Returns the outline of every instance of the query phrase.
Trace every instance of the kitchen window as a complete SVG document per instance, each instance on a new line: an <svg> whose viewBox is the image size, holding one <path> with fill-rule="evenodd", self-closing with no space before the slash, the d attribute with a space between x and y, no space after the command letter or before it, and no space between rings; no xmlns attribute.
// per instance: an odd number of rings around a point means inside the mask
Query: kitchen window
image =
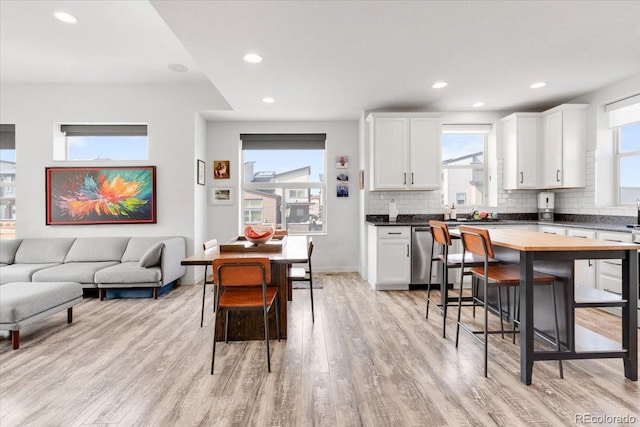
<svg viewBox="0 0 640 427"><path fill-rule="evenodd" d="M15 125L11 124L0 124L0 240L6 240L15 239L16 209L16 166L15 133Z"/></svg>
<svg viewBox="0 0 640 427"><path fill-rule="evenodd" d="M326 134L241 134L242 148L242 186L241 209L243 213L243 225L261 222L275 225L277 229L287 230L291 234L316 234L325 232L326 197L325 168L326 161L325 146ZM261 208L259 216L256 207L259 202Z"/></svg>
<svg viewBox="0 0 640 427"><path fill-rule="evenodd" d="M618 197L620 205L636 204L640 197L640 165L640 121L635 123L620 126L615 129L615 135L617 150L618 178Z"/></svg>
<svg viewBox="0 0 640 427"><path fill-rule="evenodd" d="M135 160L148 160L148 146L147 125L133 124L61 124L59 133L54 137L54 160L85 161L112 161Z"/></svg>
<svg viewBox="0 0 640 427"><path fill-rule="evenodd" d="M442 199L444 205L450 205L454 203L459 206L485 205L485 157L487 142L487 135L491 129L491 125L448 125L443 125L442 146Z"/></svg>

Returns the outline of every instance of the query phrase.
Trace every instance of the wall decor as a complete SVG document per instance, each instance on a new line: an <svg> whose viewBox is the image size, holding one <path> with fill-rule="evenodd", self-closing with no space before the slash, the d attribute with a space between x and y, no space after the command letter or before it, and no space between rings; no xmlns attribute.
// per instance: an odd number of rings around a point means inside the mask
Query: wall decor
<svg viewBox="0 0 640 427"><path fill-rule="evenodd" d="M214 179L230 179L230 171L229 169L230 165L230 161L226 160L214 160L213 164L214 166L213 171Z"/></svg>
<svg viewBox="0 0 640 427"><path fill-rule="evenodd" d="M341 169L348 168L348 156L344 155L339 155L341 156L336 156L336 168Z"/></svg>
<svg viewBox="0 0 640 427"><path fill-rule="evenodd" d="M348 182L349 180L349 174L346 172L339 172L336 177L337 181L342 182Z"/></svg>
<svg viewBox="0 0 640 427"><path fill-rule="evenodd" d="M337 197L349 197L349 189L348 185L344 185L340 184L336 186L336 193Z"/></svg>
<svg viewBox="0 0 640 427"><path fill-rule="evenodd" d="M156 223L156 201L155 166L133 167L53 167L45 168L46 182L46 225L122 224Z"/></svg>
<svg viewBox="0 0 640 427"><path fill-rule="evenodd" d="M198 159L197 162L197 184L201 185L205 185L206 174L205 171L206 165L204 161Z"/></svg>
<svg viewBox="0 0 640 427"><path fill-rule="evenodd" d="M210 187L210 204L229 205L233 204L233 193L231 187Z"/></svg>

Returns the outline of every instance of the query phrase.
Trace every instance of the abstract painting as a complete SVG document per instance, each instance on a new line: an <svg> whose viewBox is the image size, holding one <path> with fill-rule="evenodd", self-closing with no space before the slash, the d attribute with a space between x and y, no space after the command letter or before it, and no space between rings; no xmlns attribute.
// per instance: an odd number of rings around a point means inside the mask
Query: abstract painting
<svg viewBox="0 0 640 427"><path fill-rule="evenodd" d="M156 223L155 166L133 167L56 167L46 168L46 225L122 224Z"/></svg>

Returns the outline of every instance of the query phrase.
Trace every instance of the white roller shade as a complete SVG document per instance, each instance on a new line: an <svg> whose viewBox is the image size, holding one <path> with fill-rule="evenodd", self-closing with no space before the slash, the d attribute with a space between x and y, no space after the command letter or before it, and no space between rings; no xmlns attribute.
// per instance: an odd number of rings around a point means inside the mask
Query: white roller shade
<svg viewBox="0 0 640 427"><path fill-rule="evenodd" d="M612 128L627 125L636 122L640 122L640 94L639 94L605 105L605 111L609 113L609 126Z"/></svg>
<svg viewBox="0 0 640 427"><path fill-rule="evenodd" d="M442 124L442 133L456 133L479 134L487 134L491 132L492 126L491 124Z"/></svg>

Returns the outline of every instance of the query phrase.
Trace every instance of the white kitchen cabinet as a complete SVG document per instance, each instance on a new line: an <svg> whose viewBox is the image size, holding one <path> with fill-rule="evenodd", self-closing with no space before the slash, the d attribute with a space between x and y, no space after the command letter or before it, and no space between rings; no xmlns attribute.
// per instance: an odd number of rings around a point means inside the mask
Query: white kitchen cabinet
<svg viewBox="0 0 640 427"><path fill-rule="evenodd" d="M502 119L503 167L503 188L507 190L522 189L533 189L538 187L537 176L537 154L540 141L540 113L514 113Z"/></svg>
<svg viewBox="0 0 640 427"><path fill-rule="evenodd" d="M542 148L542 161L540 165L540 187L545 188L573 188L586 186L586 114L587 104L564 104L542 113L542 127L543 131Z"/></svg>
<svg viewBox="0 0 640 427"><path fill-rule="evenodd" d="M563 235L567 235L567 229L562 227L549 225L538 225L538 231L544 233L548 234Z"/></svg>
<svg viewBox="0 0 640 427"><path fill-rule="evenodd" d="M622 290L622 261L618 259L605 260L598 260L597 270L598 268L597 286L599 289L616 294L621 294ZM632 242L632 237L631 233L613 232L608 232L600 231L598 234L598 239L608 241L630 243Z"/></svg>
<svg viewBox="0 0 640 427"><path fill-rule="evenodd" d="M408 290L411 277L411 228L402 226L379 226L369 225L368 233L369 241L369 267L368 280L375 290Z"/></svg>
<svg viewBox="0 0 640 427"><path fill-rule="evenodd" d="M441 188L441 120L436 117L416 114L412 115L395 113L371 113L367 119L370 124L369 132L370 138L371 158L370 167L371 171L370 190L433 190Z"/></svg>
<svg viewBox="0 0 640 427"><path fill-rule="evenodd" d="M594 260L576 260L574 267L574 281L575 285L584 286L591 288L596 288L596 264ZM570 228L571 229L567 229L567 235L573 237L595 239L596 237L596 231Z"/></svg>

